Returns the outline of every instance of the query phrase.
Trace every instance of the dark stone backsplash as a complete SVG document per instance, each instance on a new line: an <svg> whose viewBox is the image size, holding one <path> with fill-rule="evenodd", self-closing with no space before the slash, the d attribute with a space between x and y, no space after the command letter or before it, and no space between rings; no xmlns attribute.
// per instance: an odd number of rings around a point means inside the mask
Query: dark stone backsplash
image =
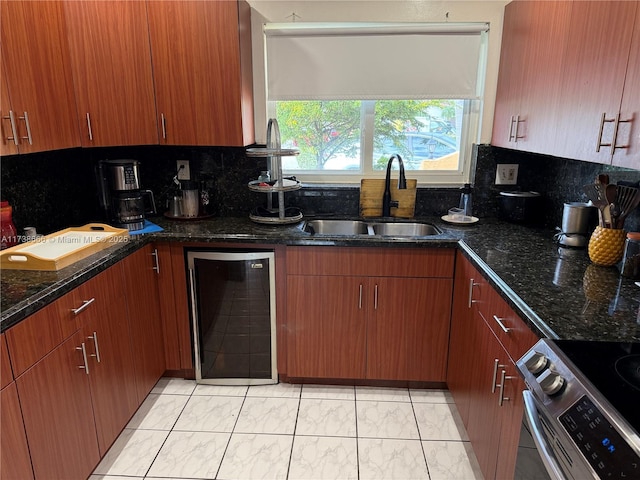
<svg viewBox="0 0 640 480"><path fill-rule="evenodd" d="M159 213L166 211L168 198L174 194L173 178L177 159L189 159L192 177L210 190L214 215L234 217L247 216L252 208L265 203L266 195L249 191L246 184L266 168L266 159L246 157L242 148L206 147L138 146L64 150L1 158L1 197L14 207L14 222L20 233L25 226L35 226L40 233L49 233L69 226L104 220L98 204L94 167L100 159L132 158L141 161L141 185L154 191ZM476 169L474 185L474 215L482 218L499 216L498 199L500 190L532 190L540 192L543 196L545 226L554 227L561 224L563 203L567 201L587 201L581 186L592 182L598 173L608 173L612 182L621 180L640 181L640 171L514 151L485 145L474 146ZM286 205L299 207L305 215L338 215L357 216L359 208L359 186L348 187L311 185L286 194ZM415 216L442 215L458 204L460 193L458 188L418 188ZM497 163L519 163L518 186L494 186ZM640 230L640 213L637 209L626 221L626 231Z"/></svg>

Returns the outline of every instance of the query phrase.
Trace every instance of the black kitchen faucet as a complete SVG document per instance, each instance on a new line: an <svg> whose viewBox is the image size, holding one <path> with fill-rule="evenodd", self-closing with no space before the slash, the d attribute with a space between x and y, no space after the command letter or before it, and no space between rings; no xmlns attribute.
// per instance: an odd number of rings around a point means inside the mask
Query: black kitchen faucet
<svg viewBox="0 0 640 480"><path fill-rule="evenodd" d="M390 186L390 177L392 164L394 159L397 159L399 163L399 168L398 189L405 189L407 188L403 161L399 154L395 154L390 157L387 166L385 181L385 188L383 196L382 217L391 217L390 209L392 206L397 208L399 206L398 201L391 201Z"/></svg>

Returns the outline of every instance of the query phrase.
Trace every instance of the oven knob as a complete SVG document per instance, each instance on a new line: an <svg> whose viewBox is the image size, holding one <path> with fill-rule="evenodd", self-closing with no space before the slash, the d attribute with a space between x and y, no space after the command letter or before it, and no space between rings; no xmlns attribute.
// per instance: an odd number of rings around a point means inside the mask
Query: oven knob
<svg viewBox="0 0 640 480"><path fill-rule="evenodd" d="M561 392L565 384L565 380L562 376L552 370L548 370L543 373L536 379L544 393L550 396L556 395Z"/></svg>
<svg viewBox="0 0 640 480"><path fill-rule="evenodd" d="M533 350L524 360L525 368L534 375L537 375L541 372L546 369L549 363L548 358L544 354L534 351Z"/></svg>

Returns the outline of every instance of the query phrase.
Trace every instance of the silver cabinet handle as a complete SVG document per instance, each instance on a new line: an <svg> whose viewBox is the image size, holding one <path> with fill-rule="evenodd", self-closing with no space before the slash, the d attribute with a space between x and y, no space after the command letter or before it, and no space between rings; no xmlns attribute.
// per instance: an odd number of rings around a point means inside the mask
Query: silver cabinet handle
<svg viewBox="0 0 640 480"><path fill-rule="evenodd" d="M15 115L13 111L9 109L9 115L3 117L3 120L8 120L10 121L12 136L10 136L6 137L6 140L13 141L16 146L19 144L18 139L17 129Z"/></svg>
<svg viewBox="0 0 640 480"><path fill-rule="evenodd" d="M83 360L83 365L78 366L79 369L84 369L86 374L89 375L89 369L86 352L85 344L86 343L82 342L80 347L76 347L76 350L80 350L82 352Z"/></svg>
<svg viewBox="0 0 640 480"><path fill-rule="evenodd" d="M535 400L531 392L525 389L522 393L524 402L524 416L530 428L532 436L538 452L550 477L556 479L566 480L567 478L559 464L547 439L544 432L535 403Z"/></svg>
<svg viewBox="0 0 640 480"><path fill-rule="evenodd" d="M91 298L90 300L84 300L82 305L79 307L71 310L73 314L73 315L77 315L87 308L90 305L95 301L95 298Z"/></svg>
<svg viewBox="0 0 640 480"><path fill-rule="evenodd" d="M513 114L510 118L509 128L508 135L508 142L510 142L512 141L514 137L513 132L514 117Z"/></svg>
<svg viewBox="0 0 640 480"><path fill-rule="evenodd" d="M29 145L33 145L32 136L28 114L25 110L24 113L23 111L24 115L22 117L18 117L20 120L24 120L27 132L27 136L26 137L22 137L20 138L25 139L28 141Z"/></svg>
<svg viewBox="0 0 640 480"><path fill-rule="evenodd" d="M151 254L154 258L154 266L151 268L158 274L160 273L159 262L159 260L157 248L154 248L154 250Z"/></svg>
<svg viewBox="0 0 640 480"><path fill-rule="evenodd" d="M499 318L497 315L493 315L493 317L496 322L505 333L509 333L512 329L507 327L503 324L503 319Z"/></svg>
<svg viewBox="0 0 640 480"><path fill-rule="evenodd" d="M359 286L359 296L358 309L362 309L362 302L363 286L361 283Z"/></svg>
<svg viewBox="0 0 640 480"><path fill-rule="evenodd" d="M615 142L609 143L602 143L603 132L605 123L615 122L616 120L615 118L607 119L606 116L606 111L602 115L600 123L598 136L596 148L596 152L600 152L600 147L612 147Z"/></svg>
<svg viewBox="0 0 640 480"><path fill-rule="evenodd" d="M500 368L504 368L507 366L500 364L499 358L495 358L494 361L494 365L492 379L492 383L491 392L495 394L496 387L498 387L497 382L498 369Z"/></svg>
<svg viewBox="0 0 640 480"><path fill-rule="evenodd" d="M515 132L513 138L513 142L518 142L519 139L523 139L525 135L518 135L520 122L521 123L525 121L520 119L519 115L516 115L514 125L515 123Z"/></svg>
<svg viewBox="0 0 640 480"><path fill-rule="evenodd" d="M93 335L92 335L86 338L93 340L95 349L95 354L90 355L91 357L95 357L98 363L102 362L101 361L99 351L97 336L97 334L94 330Z"/></svg>
<svg viewBox="0 0 640 480"><path fill-rule="evenodd" d="M167 140L166 139L167 137L166 126L166 119L163 113L161 113L161 121L162 135L163 139Z"/></svg>
<svg viewBox="0 0 640 480"><path fill-rule="evenodd" d="M374 288L374 309L377 310L378 308L378 285L376 284Z"/></svg>
<svg viewBox="0 0 640 480"><path fill-rule="evenodd" d="M88 137L90 141L93 141L92 128L89 111L86 114L86 118L88 130Z"/></svg>
<svg viewBox="0 0 640 480"><path fill-rule="evenodd" d="M509 401L512 399L509 397L504 397L504 391L505 383L507 380L511 380L515 378L516 377L511 376L507 376L505 370L501 370L501 376L499 388L500 388L499 393L498 405L502 407L505 401Z"/></svg>
<svg viewBox="0 0 640 480"><path fill-rule="evenodd" d="M477 302L473 300L473 287L479 285L479 283L475 283L474 279L472 277L469 281L469 289L468 304L468 308L471 308L473 303Z"/></svg>
<svg viewBox="0 0 640 480"><path fill-rule="evenodd" d="M630 123L633 121L633 117L629 119L625 120L620 120L621 114L619 113L616 117L614 127L613 137L611 145L611 155L614 155L616 149L625 149L629 148L629 144L617 146L617 140L619 128L619 123Z"/></svg>

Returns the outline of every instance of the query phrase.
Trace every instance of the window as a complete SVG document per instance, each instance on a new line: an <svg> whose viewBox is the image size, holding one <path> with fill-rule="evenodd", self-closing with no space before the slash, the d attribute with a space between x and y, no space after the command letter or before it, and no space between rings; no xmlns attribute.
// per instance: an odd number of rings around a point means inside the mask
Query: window
<svg viewBox="0 0 640 480"><path fill-rule="evenodd" d="M471 144L477 139L483 74L483 45L481 33L486 31L486 24L375 24L338 26L334 24L296 24L265 26L266 39L268 115L278 119L283 147L300 149L300 156L283 158L283 169L307 182L357 182L363 177L383 177L389 156L399 153L407 170L423 184L455 185L470 182Z"/></svg>

